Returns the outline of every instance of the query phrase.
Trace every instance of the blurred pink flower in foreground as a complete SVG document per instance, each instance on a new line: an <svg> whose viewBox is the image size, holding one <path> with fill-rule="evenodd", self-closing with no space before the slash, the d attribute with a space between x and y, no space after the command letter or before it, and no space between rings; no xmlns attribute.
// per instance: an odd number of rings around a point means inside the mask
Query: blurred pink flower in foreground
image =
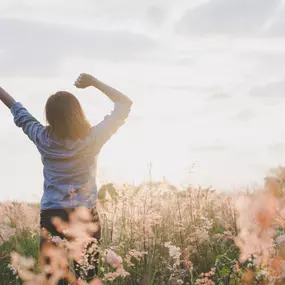
<svg viewBox="0 0 285 285"><path fill-rule="evenodd" d="M79 208L70 214L70 221L67 223L58 218L53 218L53 223L59 232L62 232L67 238L71 238L67 244L67 247L69 251L70 256L80 264L84 261L84 250L87 246L89 244L93 242L97 243L97 240L91 237L91 233L95 233L99 228L97 224L92 221L92 217L89 210L83 208Z"/></svg>
<svg viewBox="0 0 285 285"><path fill-rule="evenodd" d="M109 249L105 251L104 255L106 256L106 260L109 265L111 265L115 270L116 268L115 272L110 272L104 275L104 278L110 281L114 281L116 278L120 277L124 278L130 275L129 274L127 271L126 272L123 266L123 261L121 257L122 256L117 255L113 250Z"/></svg>
<svg viewBox="0 0 285 285"><path fill-rule="evenodd" d="M111 265L113 268L117 268L122 265L122 261L123 263L121 256L117 255L114 251L110 250L108 250L106 256L107 263Z"/></svg>
<svg viewBox="0 0 285 285"><path fill-rule="evenodd" d="M236 200L236 209L238 214L237 221L237 225L240 230L238 235L235 239L236 245L241 249L240 260L242 262L247 260L251 255L256 255L258 264L268 264L272 255L273 247L273 239L275 232L275 227L278 215L280 211L280 199L277 198L277 194L279 185L275 179L272 178L267 180L264 191L258 191L253 194L249 194L241 196Z"/></svg>

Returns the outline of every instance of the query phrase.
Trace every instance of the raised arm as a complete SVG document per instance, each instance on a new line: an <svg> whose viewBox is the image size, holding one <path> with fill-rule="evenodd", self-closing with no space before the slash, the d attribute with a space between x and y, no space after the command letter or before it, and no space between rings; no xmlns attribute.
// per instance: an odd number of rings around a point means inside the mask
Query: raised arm
<svg viewBox="0 0 285 285"><path fill-rule="evenodd" d="M11 108L16 101L11 95L2 88L0 86L0 99L10 110Z"/></svg>
<svg viewBox="0 0 285 285"><path fill-rule="evenodd" d="M116 133L119 128L123 125L130 112L130 109L133 103L131 99L117 90L103 83L97 79L90 75L86 74L81 74L75 83L75 86L79 88L85 88L91 86L95 87L102 92L109 98L114 102L114 109L110 115L105 116L104 120L92 128L92 134L94 137L96 143L95 144L99 151L104 144L110 139L112 135Z"/></svg>
<svg viewBox="0 0 285 285"><path fill-rule="evenodd" d="M75 83L76 88L86 88L92 86L96 88L105 94L110 99L115 103L118 102L131 106L133 102L132 101L132 100L122 93L114 88L109 86L106 84L100 81L91 75L83 73L78 77L78 78Z"/></svg>
<svg viewBox="0 0 285 285"><path fill-rule="evenodd" d="M27 110L21 103L17 103L15 99L2 88L0 86L0 99L11 111L14 117L14 121L16 125L16 126L20 127L29 138L36 144L38 144L38 139L39 135L44 128Z"/></svg>

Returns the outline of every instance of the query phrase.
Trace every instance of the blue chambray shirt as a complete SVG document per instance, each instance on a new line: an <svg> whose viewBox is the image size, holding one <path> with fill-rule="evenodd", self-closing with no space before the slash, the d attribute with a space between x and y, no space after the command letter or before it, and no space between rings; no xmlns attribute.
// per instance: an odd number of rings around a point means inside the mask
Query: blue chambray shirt
<svg viewBox="0 0 285 285"><path fill-rule="evenodd" d="M44 184L44 192L41 201L41 210L53 209L72 208L83 206L88 208L92 208L97 198L96 176L97 158L102 147L111 137L124 123L130 112L131 103L115 103L114 109L110 115L106 116L102 122L91 128L89 134L84 140L80 139L76 140L62 139L57 139L49 135L46 127L41 124L18 102L12 105L11 111L14 117L14 121L17 126L22 128L24 132L36 146L41 155L41 159L43 164Z"/></svg>

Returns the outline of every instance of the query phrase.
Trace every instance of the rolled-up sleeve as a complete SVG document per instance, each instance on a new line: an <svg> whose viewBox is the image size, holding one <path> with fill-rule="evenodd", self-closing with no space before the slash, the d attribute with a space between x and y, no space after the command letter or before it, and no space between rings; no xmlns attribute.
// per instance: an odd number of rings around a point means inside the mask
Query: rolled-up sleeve
<svg viewBox="0 0 285 285"><path fill-rule="evenodd" d="M16 125L17 126L21 128L24 132L30 139L32 141L37 145L38 141L39 135L44 128L27 110L21 103L17 102L11 107L11 113L12 113L14 117L14 121Z"/></svg>
<svg viewBox="0 0 285 285"><path fill-rule="evenodd" d="M105 116L104 120L92 128L92 134L95 141L96 148L101 149L104 144L110 139L125 122L129 114L131 109L132 103L127 103L115 102L113 112L109 115Z"/></svg>

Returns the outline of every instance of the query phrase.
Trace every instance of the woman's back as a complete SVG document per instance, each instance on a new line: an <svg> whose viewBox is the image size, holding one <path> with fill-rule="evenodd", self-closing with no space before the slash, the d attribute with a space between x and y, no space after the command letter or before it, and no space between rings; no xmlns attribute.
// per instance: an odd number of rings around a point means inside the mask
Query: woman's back
<svg viewBox="0 0 285 285"><path fill-rule="evenodd" d="M44 192L41 202L41 210L83 207L92 208L97 198L96 173L98 155L103 146L117 131L124 123L129 114L132 103L130 99L116 90L102 83L91 77L92 86L95 86L109 97L114 103L114 109L110 115L105 116L104 120L92 128L86 119L79 102L74 95L67 92L59 92L49 98L46 107L46 113L49 124L47 127L40 124L28 111L21 103L14 103L10 109L14 117L15 124L23 129L24 133L34 142L41 155L42 161L44 168ZM91 83L83 81L82 86L90 86ZM84 75L85 80L88 79L88 75Z"/></svg>
<svg viewBox="0 0 285 285"><path fill-rule="evenodd" d="M97 197L96 177L97 159L100 150L97 149L95 141L92 137L91 129L89 135L84 139L77 139L76 141L68 139L57 139L50 137L46 129L43 133L44 138L43 143L38 146L39 151L40 151L44 168L44 194L42 198L41 209L62 208L72 208L78 206L92 207Z"/></svg>

